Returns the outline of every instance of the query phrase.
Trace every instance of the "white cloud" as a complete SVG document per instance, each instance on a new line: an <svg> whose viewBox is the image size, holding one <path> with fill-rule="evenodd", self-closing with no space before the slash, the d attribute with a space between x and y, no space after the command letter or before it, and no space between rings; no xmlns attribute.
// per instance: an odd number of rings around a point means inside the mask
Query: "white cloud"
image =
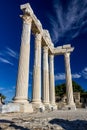
<svg viewBox="0 0 87 130"><path fill-rule="evenodd" d="M76 78L77 79L81 77L81 75L76 73L74 74L72 74L72 78Z"/></svg>
<svg viewBox="0 0 87 130"><path fill-rule="evenodd" d="M68 2L66 2L66 8L63 8L63 4L62 4L61 0L53 0L52 3L52 7L54 12L53 14L48 12L47 14L46 14L49 20L51 28L50 26L50 28L51 35L54 42L57 43L62 37L62 39L64 38L66 43L67 39L68 41L74 38L80 34L81 33L87 32L87 28L85 27L87 23L87 20L85 18L87 15L87 1L85 0L81 1L81 4L79 4L79 0L72 0Z"/></svg>
<svg viewBox="0 0 87 130"><path fill-rule="evenodd" d="M4 51L3 49L0 53L0 62L12 65L13 66L14 65L11 61L11 57L13 57L17 59L18 57L18 53L15 52L11 49L7 47L6 47Z"/></svg>
<svg viewBox="0 0 87 130"><path fill-rule="evenodd" d="M12 56L13 58L18 59L18 53L14 51L8 47L6 47L4 51L3 49L1 53L0 51L0 57L1 55L0 60L0 62L6 63L12 65L13 67L14 64L10 61ZM7 58L8 56L8 60Z"/></svg>
<svg viewBox="0 0 87 130"><path fill-rule="evenodd" d="M0 62L12 65L12 66L15 65L8 60L4 58L0 57Z"/></svg>
<svg viewBox="0 0 87 130"><path fill-rule="evenodd" d="M81 73L84 78L87 79L87 67L85 67L82 71L82 73Z"/></svg>
<svg viewBox="0 0 87 130"><path fill-rule="evenodd" d="M11 89L6 90L4 93L7 94L13 92L13 90Z"/></svg>
<svg viewBox="0 0 87 130"><path fill-rule="evenodd" d="M55 80L65 80L65 74L63 73L59 73L55 75Z"/></svg>
<svg viewBox="0 0 87 130"><path fill-rule="evenodd" d="M55 80L65 80L65 73L59 73L55 75ZM72 78L75 79L77 79L81 77L81 75L76 73L74 74L72 74Z"/></svg>
<svg viewBox="0 0 87 130"><path fill-rule="evenodd" d="M87 74L87 67L85 67L84 70Z"/></svg>
<svg viewBox="0 0 87 130"><path fill-rule="evenodd" d="M85 79L87 79L87 67L85 67L81 72L77 73L73 73L72 75L72 79L78 79L82 77ZM65 80L65 73L57 73L55 76L55 80Z"/></svg>
<svg viewBox="0 0 87 130"><path fill-rule="evenodd" d="M6 47L6 53L10 56L14 58L18 59L18 53L14 51L8 47Z"/></svg>

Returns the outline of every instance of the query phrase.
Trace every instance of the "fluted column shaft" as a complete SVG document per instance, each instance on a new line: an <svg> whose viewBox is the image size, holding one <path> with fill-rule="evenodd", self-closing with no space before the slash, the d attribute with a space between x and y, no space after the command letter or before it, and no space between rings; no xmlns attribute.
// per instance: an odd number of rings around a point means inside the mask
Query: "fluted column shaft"
<svg viewBox="0 0 87 130"><path fill-rule="evenodd" d="M38 32L35 36L35 56L34 63L33 78L33 88L32 97L32 101L33 103L37 103L37 104L41 102L41 34L38 34Z"/></svg>
<svg viewBox="0 0 87 130"><path fill-rule="evenodd" d="M65 65L66 79L66 88L67 100L67 104L70 105L74 105L73 94L72 81L71 73L70 64L70 53L66 53L64 54L65 60Z"/></svg>
<svg viewBox="0 0 87 130"><path fill-rule="evenodd" d="M49 79L49 83L50 95L49 94L50 98L50 104L54 105L55 103L55 87L54 74L54 55L49 55L49 66L50 66L49 70L49 74L50 78Z"/></svg>
<svg viewBox="0 0 87 130"><path fill-rule="evenodd" d="M49 75L48 62L48 48L49 47L45 46L43 48L43 98L42 96L43 100L44 105L45 104L49 104Z"/></svg>
<svg viewBox="0 0 87 130"><path fill-rule="evenodd" d="M24 15L22 16L23 20L23 27L21 40L20 55L19 60L18 75L17 82L16 91L16 95L14 99L14 102L17 102L22 103L20 102L24 103L29 101L27 101L28 99L28 87L29 71L29 65L30 49L30 37L31 29L31 25L32 19L28 16Z"/></svg>

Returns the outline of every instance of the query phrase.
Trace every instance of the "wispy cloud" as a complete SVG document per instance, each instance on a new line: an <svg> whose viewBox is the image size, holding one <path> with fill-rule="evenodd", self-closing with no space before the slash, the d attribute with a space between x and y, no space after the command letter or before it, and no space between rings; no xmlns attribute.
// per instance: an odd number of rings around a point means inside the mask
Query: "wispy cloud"
<svg viewBox="0 0 87 130"><path fill-rule="evenodd" d="M4 58L0 57L0 62L12 65L12 66L15 65L8 60Z"/></svg>
<svg viewBox="0 0 87 130"><path fill-rule="evenodd" d="M87 79L87 67L85 67L82 71L81 73L84 78Z"/></svg>
<svg viewBox="0 0 87 130"><path fill-rule="evenodd" d="M0 91L1 91L5 89L4 87L0 87Z"/></svg>
<svg viewBox="0 0 87 130"><path fill-rule="evenodd" d="M74 79L77 79L81 77L81 74L80 74L74 73L76 74L72 74L72 78Z"/></svg>
<svg viewBox="0 0 87 130"><path fill-rule="evenodd" d="M46 15L48 16L51 27L50 30L52 38L55 43L59 41L61 39L65 40L64 42L68 40L70 40L74 38L80 34L86 32L87 32L87 27L84 25L87 25L87 17L86 19L87 13L87 1L85 0L80 0L82 1L77 0L65 1L64 2L60 0L52 0L53 14L49 13Z"/></svg>
<svg viewBox="0 0 87 130"><path fill-rule="evenodd" d="M65 80L65 74L63 73L59 73L55 75L55 80Z"/></svg>
<svg viewBox="0 0 87 130"><path fill-rule="evenodd" d="M86 66L83 70L78 73L72 73L72 78L74 79L78 79L82 77L82 78L87 79L87 68ZM55 75L55 80L65 80L65 73L58 73L56 74Z"/></svg>
<svg viewBox="0 0 87 130"><path fill-rule="evenodd" d="M12 50L11 48L7 47L5 49L0 52L0 62L12 65L13 66L14 65L12 57L13 59L14 57L17 61L18 57L18 53Z"/></svg>
<svg viewBox="0 0 87 130"><path fill-rule="evenodd" d="M65 73L59 73L55 75L55 80L65 80ZM81 77L81 75L76 73L74 73L73 75L72 73L72 78L75 79L77 79Z"/></svg>
<svg viewBox="0 0 87 130"><path fill-rule="evenodd" d="M9 89L7 90L3 93L7 94L14 91L12 90L14 89Z"/></svg>
<svg viewBox="0 0 87 130"><path fill-rule="evenodd" d="M6 49L5 53L6 53L10 56L14 58L18 59L18 53L14 51L8 47L6 47Z"/></svg>

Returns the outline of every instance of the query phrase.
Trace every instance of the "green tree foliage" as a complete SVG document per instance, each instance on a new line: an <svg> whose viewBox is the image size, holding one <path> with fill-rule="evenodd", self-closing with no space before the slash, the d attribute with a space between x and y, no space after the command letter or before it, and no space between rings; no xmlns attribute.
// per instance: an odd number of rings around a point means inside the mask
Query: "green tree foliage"
<svg viewBox="0 0 87 130"><path fill-rule="evenodd" d="M86 98L87 98L87 91L83 92L85 93L81 93L81 97Z"/></svg>
<svg viewBox="0 0 87 130"><path fill-rule="evenodd" d="M0 96L3 100L6 99L6 95L5 97L4 95L0 93Z"/></svg>
<svg viewBox="0 0 87 130"><path fill-rule="evenodd" d="M73 89L74 92L78 92L83 93L85 92L83 88L78 84L74 81L72 81Z"/></svg>
<svg viewBox="0 0 87 130"><path fill-rule="evenodd" d="M59 85L58 84L55 88L55 92L56 96L62 96L65 92L66 94L66 86L64 82L63 84Z"/></svg>
<svg viewBox="0 0 87 130"><path fill-rule="evenodd" d="M66 84L64 82L63 84L57 85L55 88L55 90L56 96L61 96L66 93ZM87 92L85 92L83 88L77 83L74 81L72 81L73 89L74 92L80 92L81 94L86 93L87 94Z"/></svg>

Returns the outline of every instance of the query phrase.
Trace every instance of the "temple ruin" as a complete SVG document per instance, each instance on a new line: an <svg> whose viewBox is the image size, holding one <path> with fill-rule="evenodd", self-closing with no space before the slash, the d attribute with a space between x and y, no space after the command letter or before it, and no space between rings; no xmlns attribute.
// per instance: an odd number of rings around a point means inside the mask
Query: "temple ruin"
<svg viewBox="0 0 87 130"><path fill-rule="evenodd" d="M22 14L21 17L23 21L23 27L21 40L20 55L19 61L18 76L16 90L16 94L14 99L14 103L22 104L23 105L24 103L24 111L27 112L33 111L33 109L34 107L39 108L51 108L55 109L57 108L55 102L55 91L54 72L54 56L57 55L64 55L65 63L66 84L67 101L67 105L66 107L73 109L77 108L75 106L75 104L73 98L72 81L70 65L70 55L72 51L73 53L74 48L69 44L67 45L59 46L55 48L53 44L48 30L43 29L41 24L40 22L35 15L29 3L25 4L20 6L20 7L23 12L23 16ZM34 60L33 79L33 86L32 99L32 103L29 103L28 100L28 87L29 71L30 47L30 43L31 31L35 38L35 51ZM41 75L41 56L41 50L43 50L43 62L42 60L43 66L43 75ZM41 87L41 76L42 76L43 81L43 85ZM48 57L49 59L49 65L48 62ZM42 91L42 95L41 94L41 89ZM41 96L42 97L42 101L41 98ZM30 106L30 110L29 108Z"/></svg>
<svg viewBox="0 0 87 130"><path fill-rule="evenodd" d="M20 7L23 12L23 16L22 14L21 17L23 21L23 27L21 39L20 55L19 60L18 75L17 79L16 92L13 102L12 104L11 102L11 106L14 106L14 109L11 111L26 112L33 112L35 108L36 109L40 109L44 110L48 109L53 110L57 109L57 106L55 102L55 90L54 71L54 56L57 55L64 55L65 63L66 84L66 86L67 104L65 108L66 109L71 109L75 110L76 108L73 97L72 80L70 65L70 55L72 51L73 53L74 48L70 44L56 47L54 47L54 44L53 44L48 30L43 29L41 24L40 22L35 15L29 3L25 4L20 6ZM31 35L31 31L35 38L35 45L34 58L33 77L33 82L32 89L33 87L32 94L32 101L33 102L29 103L28 98L28 85L29 73L30 55L30 45ZM41 75L41 60L42 58L43 68L43 75ZM41 78L43 83L41 86ZM42 90L42 94L41 96L41 92ZM8 108L10 107L8 104ZM48 60L49 57L49 62ZM42 96L42 100L41 98Z"/></svg>

